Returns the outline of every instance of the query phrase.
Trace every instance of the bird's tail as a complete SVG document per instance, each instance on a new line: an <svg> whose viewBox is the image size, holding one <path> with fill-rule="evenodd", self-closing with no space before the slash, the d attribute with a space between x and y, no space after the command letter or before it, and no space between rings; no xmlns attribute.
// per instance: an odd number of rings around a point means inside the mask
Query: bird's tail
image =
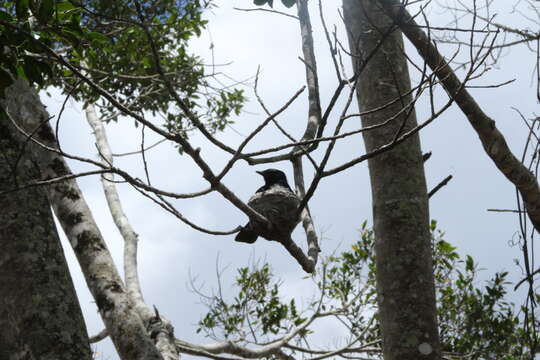
<svg viewBox="0 0 540 360"><path fill-rule="evenodd" d="M244 227L240 231L235 237L235 241L240 242L249 243L253 243L257 240L258 236L258 234L250 228L249 224Z"/></svg>

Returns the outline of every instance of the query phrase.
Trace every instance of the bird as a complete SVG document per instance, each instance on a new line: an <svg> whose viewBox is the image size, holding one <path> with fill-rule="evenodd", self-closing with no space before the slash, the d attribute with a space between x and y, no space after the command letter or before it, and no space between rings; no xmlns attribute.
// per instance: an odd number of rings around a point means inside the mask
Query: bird
<svg viewBox="0 0 540 360"><path fill-rule="evenodd" d="M264 178L265 184L257 190L253 196L248 200L248 205L268 220L271 226L270 227L252 220L239 231L235 238L235 241L247 243L254 243L257 239L260 236L268 240L282 241L290 239L290 235L300 220L300 217L297 210L300 203L300 200L288 184L285 173L277 169L267 169L263 171L255 171Z"/></svg>

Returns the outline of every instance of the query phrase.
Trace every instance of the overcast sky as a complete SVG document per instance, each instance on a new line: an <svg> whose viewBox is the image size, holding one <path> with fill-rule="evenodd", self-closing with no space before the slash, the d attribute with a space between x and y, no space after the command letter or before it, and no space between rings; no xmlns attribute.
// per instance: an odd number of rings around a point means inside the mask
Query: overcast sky
<svg viewBox="0 0 540 360"><path fill-rule="evenodd" d="M143 291L148 304L155 304L164 315L174 322L177 337L199 343L212 342L195 332L197 322L206 312L197 295L190 292L187 285L191 273L209 291L216 283L215 269L218 257L220 266L228 268L223 280L227 285L232 283L236 267L247 265L250 258L265 258L273 267L274 273L284 281L284 294L300 299L309 297L311 284L297 263L277 244L259 240L253 245L235 243L232 236L218 237L200 233L188 227L126 185L118 185L124 208L140 238L139 263ZM521 277L513 260L520 257L519 249L508 246L518 229L516 215L486 212L488 208L515 209L515 189L498 171L484 152L475 133L465 118L455 107L420 132L423 152L432 151L433 155L426 165L427 186L431 188L451 173L454 179L431 199L431 216L446 233L446 239L458 247L460 253L472 255L485 270L481 275L487 279L496 271L509 270L514 281ZM280 108L305 82L303 65L298 59L301 54L298 24L292 19L267 13L234 11L232 7L248 7L252 1L218 1L219 7L208 13L209 30L193 43L193 51L209 61L211 57L210 44L214 45L215 62L232 64L219 69L238 80L249 79L261 66L260 94L271 111ZM372 224L370 188L366 162L322 182L309 205L321 238L322 257L337 249L346 249L358 239L360 224L365 220ZM533 80L534 54L522 47L505 54L499 66L475 83L481 85L516 79L514 83L498 89L476 89L472 92L487 114L493 117L516 155L521 154L526 134L525 126L511 107L518 107L527 117L537 111ZM170 144L165 143L147 153L153 184L175 192L191 192L208 187L198 170L187 157L181 157ZM175 202L182 213L198 224L217 230L228 230L246 222L246 216L217 194L200 198ZM78 179L82 189L118 266L122 266L122 240L110 217L98 177ZM61 120L60 141L65 151L96 158L92 134L79 104L72 102ZM327 104L337 83L317 12L313 9L312 16L323 106ZM231 145L239 143L265 116L254 100L253 92L247 88L248 103L243 114L218 138ZM68 243L62 238L90 335L97 333L103 326ZM263 182L255 172L270 166L250 167L243 163L238 163L223 181L245 201ZM138 150L140 144L140 128L134 128L132 119L123 119L106 127L114 153ZM278 120L297 137L302 135L307 115L307 94L303 94ZM339 143L329 166L335 165L362 154L365 148L359 135ZM197 136L191 136L193 146L201 146L203 157L217 170L229 157ZM273 129L254 140L250 150L286 142ZM118 158L116 164L143 178L142 162L139 156ZM339 1L326 1L325 12L329 24L337 24L341 40L345 36L337 13ZM99 359L118 359L109 340L95 344ZM51 98L42 97L51 114L57 114L63 99L53 90ZM500 7L500 21L512 20L526 27L519 14L505 15L509 9ZM448 13L431 11L431 24L446 25ZM417 108L419 122L429 116L424 101ZM285 162L271 166L283 169L292 181L291 164ZM305 249L305 236L297 229L293 237ZM346 124L346 130L358 129L359 119L353 118ZM333 341L332 328L327 327L324 334L329 344ZM86 165L70 162L75 172L85 169ZM147 143L159 139L147 132ZM312 169L306 164L308 180ZM332 119L333 124L339 113L337 109Z"/></svg>

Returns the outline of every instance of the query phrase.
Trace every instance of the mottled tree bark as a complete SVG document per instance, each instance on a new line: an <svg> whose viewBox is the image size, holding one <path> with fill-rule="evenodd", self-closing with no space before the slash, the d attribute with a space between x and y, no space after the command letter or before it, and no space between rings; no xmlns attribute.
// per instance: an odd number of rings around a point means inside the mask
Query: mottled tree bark
<svg viewBox="0 0 540 360"><path fill-rule="evenodd" d="M437 325L429 227L428 199L419 136L414 136L393 149L368 160L373 202L379 315L383 340L383 351L385 360L441 359ZM383 43L361 73L358 81L357 98L362 111L381 107L411 90L406 59L403 54L403 41L400 31L394 31L384 39ZM392 22L378 9L376 0L343 0L343 11L348 32L349 42L356 67L375 48ZM366 148L368 152L392 141L398 134L402 134L417 125L415 113L411 111L406 119L404 114L388 125L363 134ZM400 100L382 110L362 117L362 126L371 126L382 122L398 112L411 101L411 96L404 96Z"/></svg>
<svg viewBox="0 0 540 360"><path fill-rule="evenodd" d="M104 323L121 359L128 360L162 360L163 358L156 348L145 325L136 310L119 275L110 253L88 206L75 180L67 179L46 187L48 196L54 211L74 251L86 280L87 285L95 300ZM0 103L9 115L26 134L31 134L43 147L29 141L44 179L53 179L73 175L63 156L56 152L57 147L55 135L48 121L49 115L34 90L30 88L25 80L19 78L6 90L6 99Z"/></svg>
<svg viewBox="0 0 540 360"><path fill-rule="evenodd" d="M20 359L53 360L72 359L91 360L92 356L84 321L53 219L49 203L43 188L32 188L27 190L8 193L0 196L0 359L13 360ZM0 192L8 191L37 178L38 172L26 146L14 134L14 129L5 115L0 113Z"/></svg>
<svg viewBox="0 0 540 360"><path fill-rule="evenodd" d="M109 208L114 221L124 240L124 274L126 290L137 311L144 323L150 323L155 316L154 312L148 307L144 301L138 274L137 265L138 236L134 229L131 225L122 207L115 183L113 174L103 174L101 180ZM153 323L151 331L154 335L155 346L165 360L178 360L178 354L174 340L174 328L170 321L161 316L161 321ZM93 129L96 140L96 144L101 160L104 165L113 165L113 158L103 123L99 118L93 104L88 104L85 109L86 117L88 122Z"/></svg>

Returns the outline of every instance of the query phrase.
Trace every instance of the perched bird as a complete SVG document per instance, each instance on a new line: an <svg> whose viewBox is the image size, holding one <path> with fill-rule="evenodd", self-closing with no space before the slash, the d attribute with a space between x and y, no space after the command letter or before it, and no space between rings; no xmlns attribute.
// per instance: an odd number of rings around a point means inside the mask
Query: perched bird
<svg viewBox="0 0 540 360"><path fill-rule="evenodd" d="M297 211L300 201L289 185L285 175L282 171L275 169L269 169L262 171L257 171L257 173L263 176L265 183L248 201L248 205L268 220L271 225L270 229L263 224L258 223L252 220L236 235L235 241L250 243L254 243L259 235L268 240L274 240L279 241L285 239L289 239L292 232L299 221L299 215Z"/></svg>

